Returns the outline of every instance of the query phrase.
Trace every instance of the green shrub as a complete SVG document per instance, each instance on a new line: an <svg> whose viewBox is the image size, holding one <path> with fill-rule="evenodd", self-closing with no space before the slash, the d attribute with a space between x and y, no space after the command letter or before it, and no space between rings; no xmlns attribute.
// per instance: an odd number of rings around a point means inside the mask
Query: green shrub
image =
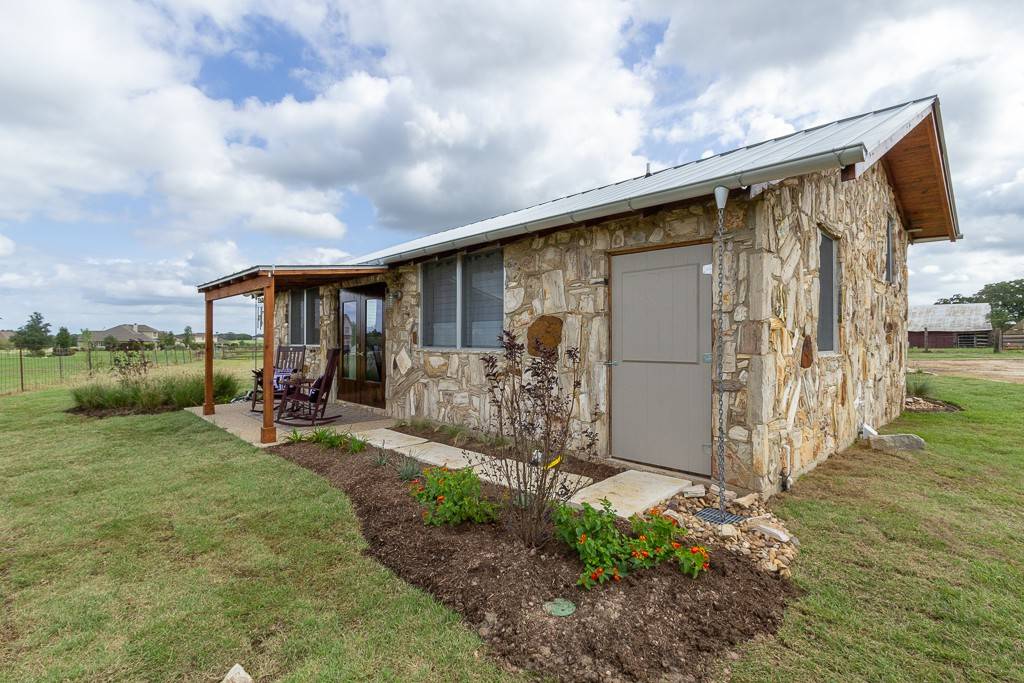
<svg viewBox="0 0 1024 683"><path fill-rule="evenodd" d="M202 375L170 375L116 383L100 381L73 388L71 394L76 407L83 410L123 410L145 413L174 408L178 409L202 405L204 401L204 381ZM242 392L239 380L231 374L215 373L213 379L215 403L228 402Z"/></svg>
<svg viewBox="0 0 1024 683"><path fill-rule="evenodd" d="M317 444L324 448L333 449L341 449L351 453L358 453L363 451L367 447L367 443L359 438L347 433L338 433L334 428L318 427L299 440L302 440Z"/></svg>
<svg viewBox="0 0 1024 683"><path fill-rule="evenodd" d="M907 374L906 381L907 395L923 398L934 398L934 387L930 376L921 372L916 372Z"/></svg>
<svg viewBox="0 0 1024 683"><path fill-rule="evenodd" d="M423 472L423 480L413 479L411 493L426 508L423 513L424 523L431 525L456 525L466 521L480 523L494 521L497 517L497 507L492 503L482 498L479 476L470 468L451 470L444 468L429 468Z"/></svg>
<svg viewBox="0 0 1024 683"><path fill-rule="evenodd" d="M286 443L295 444L303 442L305 439L305 435L297 430L299 429L294 428L286 435L285 439Z"/></svg>
<svg viewBox="0 0 1024 683"><path fill-rule="evenodd" d="M596 585L619 580L630 572L652 567L667 561L674 561L682 572L696 578L700 572L708 569L708 554L703 546L686 546L683 541L686 531L678 527L677 522L672 518L653 511L645 518L635 514L631 519L633 535L628 536L619 530L616 523L616 517L608 500L602 500L602 508L598 510L585 503L579 512L568 505L557 505L553 517L557 537L576 551L584 565L584 570L578 580L578 585L588 589Z"/></svg>
<svg viewBox="0 0 1024 683"><path fill-rule="evenodd" d="M401 462L398 469L399 478L403 481L412 481L420 477L422 473L420 463L416 460L406 456Z"/></svg>

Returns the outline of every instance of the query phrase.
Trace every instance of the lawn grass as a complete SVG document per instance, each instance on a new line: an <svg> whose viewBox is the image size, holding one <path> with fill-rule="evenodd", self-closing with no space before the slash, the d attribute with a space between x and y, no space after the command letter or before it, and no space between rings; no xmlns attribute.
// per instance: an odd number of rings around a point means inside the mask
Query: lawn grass
<svg viewBox="0 0 1024 683"><path fill-rule="evenodd" d="M480 641L454 614L360 553L365 545L348 498L315 475L252 447L185 412L92 420L64 413L71 404L66 389L0 397L0 680L217 680L238 661L258 680L502 680L503 674L483 655Z"/></svg>
<svg viewBox="0 0 1024 683"><path fill-rule="evenodd" d="M997 360L1024 360L1024 350L1018 349L1008 349L996 354L992 348L952 348L932 349L926 352L923 348L909 348L908 353L908 358L922 360L949 360L972 359Z"/></svg>
<svg viewBox="0 0 1024 683"><path fill-rule="evenodd" d="M797 482L794 492L781 496L774 507L801 541L801 553L794 567L794 578L807 594L789 609L777 640L750 646L733 666L733 681L909 681L1024 680L1024 386L970 379L934 377L935 396L966 407L961 413L907 414L884 431L917 433L928 441L928 451L896 457L856 448L833 458Z"/></svg>

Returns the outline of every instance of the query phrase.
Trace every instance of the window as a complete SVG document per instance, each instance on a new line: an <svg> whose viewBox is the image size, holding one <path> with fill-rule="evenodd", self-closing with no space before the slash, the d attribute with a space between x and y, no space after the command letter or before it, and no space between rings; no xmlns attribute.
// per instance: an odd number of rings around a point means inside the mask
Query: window
<svg viewBox="0 0 1024 683"><path fill-rule="evenodd" d="M320 341L320 300L318 288L290 290L289 307L289 343L293 345L318 345Z"/></svg>
<svg viewBox="0 0 1024 683"><path fill-rule="evenodd" d="M839 266L837 258L837 241L824 232L820 232L819 261L819 302L817 331L818 351L838 351L838 286Z"/></svg>
<svg viewBox="0 0 1024 683"><path fill-rule="evenodd" d="M424 263L422 267L422 345L429 347L474 348L494 348L498 346L503 324L504 269L501 250L490 250Z"/></svg>
<svg viewBox="0 0 1024 683"><path fill-rule="evenodd" d="M888 219L887 226L885 262L885 281L890 284L894 282L894 246L893 242L894 238L894 222L891 216Z"/></svg>

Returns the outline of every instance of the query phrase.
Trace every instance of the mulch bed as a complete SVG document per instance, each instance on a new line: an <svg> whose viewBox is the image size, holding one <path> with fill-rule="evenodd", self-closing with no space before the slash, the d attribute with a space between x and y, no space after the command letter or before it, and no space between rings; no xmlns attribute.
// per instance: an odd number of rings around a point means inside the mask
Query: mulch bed
<svg viewBox="0 0 1024 683"><path fill-rule="evenodd" d="M94 408L73 407L64 411L71 414L100 419L104 418L137 415L148 415L181 410L174 406L161 406L150 409L146 409L133 407L100 409Z"/></svg>
<svg viewBox="0 0 1024 683"><path fill-rule="evenodd" d="M474 438L471 433L462 433L458 439L443 431L430 428L422 428L404 423L390 427L392 430L471 451L497 457L501 456L499 449L484 441ZM588 477L595 483L620 473L625 470L605 462L594 460L588 460L570 456L566 456L560 466L561 471Z"/></svg>
<svg viewBox="0 0 1024 683"><path fill-rule="evenodd" d="M629 576L621 582L585 591L574 585L582 568L576 556L555 539L539 550L529 552L499 523L446 528L425 526L421 520L421 509L391 465L376 465L367 454L352 455L302 442L273 447L268 451L321 475L348 495L357 510L370 555L404 579L460 613L488 644L492 654L512 670L524 669L563 681L664 680L705 680L712 674L715 663L730 654L738 644L778 629L786 602L798 593L786 579L756 569L748 559L726 550L711 548L711 570L695 581L664 565ZM578 611L568 619L548 616L542 609L543 602L562 596L576 603ZM491 487L487 495L500 495L500 491Z"/></svg>

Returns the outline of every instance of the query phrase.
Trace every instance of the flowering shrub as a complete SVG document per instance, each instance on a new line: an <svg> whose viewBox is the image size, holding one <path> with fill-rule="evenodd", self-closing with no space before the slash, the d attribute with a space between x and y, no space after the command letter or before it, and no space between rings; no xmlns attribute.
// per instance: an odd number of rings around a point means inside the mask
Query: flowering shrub
<svg viewBox="0 0 1024 683"><path fill-rule="evenodd" d="M682 542L686 532L678 527L678 522L673 518L659 513L656 509L652 509L645 518L635 514L631 519L634 536L630 541L630 550L631 562L634 567L642 568L651 567L665 561L675 561L682 572L696 578L701 571L709 568L707 549L702 546L690 546Z"/></svg>
<svg viewBox="0 0 1024 683"><path fill-rule="evenodd" d="M426 507L423 513L424 523L432 525L457 525L467 520L478 523L494 521L497 517L496 505L481 498L480 481L478 475L472 469L450 470L443 468L429 468L423 472L423 480L415 479L411 482L411 494Z"/></svg>
<svg viewBox="0 0 1024 683"><path fill-rule="evenodd" d="M586 588L609 581L617 581L628 572L629 545L626 537L616 528L616 517L608 500L602 500L602 509L598 510L585 502L579 513L566 504L555 507L553 518L557 536L576 551L584 565L584 571L577 583Z"/></svg>
<svg viewBox="0 0 1024 683"><path fill-rule="evenodd" d="M577 584L587 589L609 581L618 581L629 572L652 567L666 561L675 561L681 572L695 578L709 567L707 550L701 546L689 546L683 542L686 533L673 518L663 515L653 508L646 517L635 515L631 520L633 535L629 537L617 528L615 515L608 500L603 500L600 511L585 503L579 512L566 505L557 506L553 517L557 536L577 552L585 566Z"/></svg>

